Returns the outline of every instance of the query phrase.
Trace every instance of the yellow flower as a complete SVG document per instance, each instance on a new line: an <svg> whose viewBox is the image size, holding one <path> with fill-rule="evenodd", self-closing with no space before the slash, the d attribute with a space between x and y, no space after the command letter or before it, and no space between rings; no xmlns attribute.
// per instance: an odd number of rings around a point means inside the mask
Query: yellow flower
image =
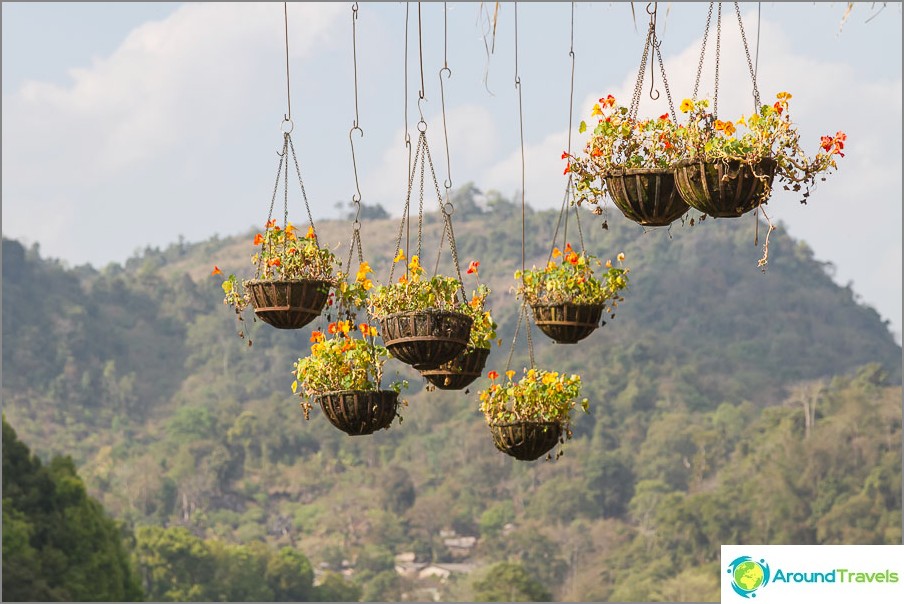
<svg viewBox="0 0 904 604"><path fill-rule="evenodd" d="M625 254L623 253L619 253L617 257L617 259L619 262L623 262L625 259Z"/></svg>
<svg viewBox="0 0 904 604"><path fill-rule="evenodd" d="M369 278L365 278L361 283L365 291L368 291L373 288L373 283Z"/></svg>
<svg viewBox="0 0 904 604"><path fill-rule="evenodd" d="M399 249L392 263L396 263L402 261L406 259L404 251L401 249Z"/></svg>
<svg viewBox="0 0 904 604"><path fill-rule="evenodd" d="M362 282L366 280L368 274L373 272L371 268L367 262L362 262L359 267L356 277L356 282Z"/></svg>
<svg viewBox="0 0 904 604"><path fill-rule="evenodd" d="M786 102L788 100L792 98L791 94L785 91L784 91L777 93L776 97L778 100Z"/></svg>
<svg viewBox="0 0 904 604"><path fill-rule="evenodd" d="M233 282L229 280L223 282L222 287L223 291L228 294L228 293L232 292L233 288Z"/></svg>
<svg viewBox="0 0 904 604"><path fill-rule="evenodd" d="M736 124L741 125L746 125L746 120L744 115L742 115L736 122Z"/></svg>
<svg viewBox="0 0 904 604"><path fill-rule="evenodd" d="M680 112L686 113L692 110L694 106L693 100L685 98L681 103L680 108Z"/></svg>
<svg viewBox="0 0 904 604"><path fill-rule="evenodd" d="M591 117L599 115L603 115L603 113L599 104L597 103L598 104L594 104L593 109L592 107Z"/></svg>
<svg viewBox="0 0 904 604"><path fill-rule="evenodd" d="M421 269L421 265L420 264L418 255L413 255L409 264L409 269L412 271L417 271Z"/></svg>
<svg viewBox="0 0 904 604"><path fill-rule="evenodd" d="M513 370L509 370L507 371L506 372L506 377L510 380L512 379L516 372Z"/></svg>
<svg viewBox="0 0 904 604"><path fill-rule="evenodd" d="M736 129L734 125L731 121L726 121L724 124L724 130L725 134L729 136L733 135L736 131Z"/></svg>
<svg viewBox="0 0 904 604"><path fill-rule="evenodd" d="M562 256L562 252L556 247L555 246L552 252L552 258L556 258Z"/></svg>
<svg viewBox="0 0 904 604"><path fill-rule="evenodd" d="M605 266L608 268L612 268L612 266L611 259L607 259Z"/></svg>

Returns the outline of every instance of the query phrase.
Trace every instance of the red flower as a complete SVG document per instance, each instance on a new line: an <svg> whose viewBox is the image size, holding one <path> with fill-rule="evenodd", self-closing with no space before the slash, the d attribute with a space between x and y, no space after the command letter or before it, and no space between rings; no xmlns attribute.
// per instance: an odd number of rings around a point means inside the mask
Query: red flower
<svg viewBox="0 0 904 604"><path fill-rule="evenodd" d="M570 170L570 161L566 166L566 167L563 172L563 175L568 173Z"/></svg>
<svg viewBox="0 0 904 604"><path fill-rule="evenodd" d="M272 219L267 222L266 227L268 229L272 228L276 226L276 220L274 219Z"/></svg>
<svg viewBox="0 0 904 604"><path fill-rule="evenodd" d="M569 156L567 152L563 151L562 156L561 154L561 159L565 159Z"/></svg>
<svg viewBox="0 0 904 604"><path fill-rule="evenodd" d="M773 106L776 111L780 116L783 112L783 108L780 102L778 100Z"/></svg>
<svg viewBox="0 0 904 604"><path fill-rule="evenodd" d="M474 261L470 262L469 267L467 271L467 274L478 273L479 265L480 265L479 261Z"/></svg>
<svg viewBox="0 0 904 604"><path fill-rule="evenodd" d="M281 266L281 259L277 257L278 258L273 258L269 260L268 261L268 265L271 266Z"/></svg>
<svg viewBox="0 0 904 604"><path fill-rule="evenodd" d="M222 273L221 269L217 266L215 266L211 273L212 277L214 275L218 275L222 274Z"/></svg>
<svg viewBox="0 0 904 604"><path fill-rule="evenodd" d="M666 114L662 114L659 118L661 120L669 120L669 116L667 112Z"/></svg>
<svg viewBox="0 0 904 604"><path fill-rule="evenodd" d="M488 373L488 378L492 380L496 380L499 376L498 371L497 373L494 369Z"/></svg>

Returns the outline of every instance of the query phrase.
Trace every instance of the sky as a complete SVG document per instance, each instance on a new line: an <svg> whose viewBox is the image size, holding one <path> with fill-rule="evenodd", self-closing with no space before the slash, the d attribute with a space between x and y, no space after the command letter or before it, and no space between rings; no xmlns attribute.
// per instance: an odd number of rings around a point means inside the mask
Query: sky
<svg viewBox="0 0 904 604"><path fill-rule="evenodd" d="M242 233L266 220L282 143L281 124L288 111L283 3L70 3L2 2L2 235L41 245L41 253L73 265L121 262L144 248ZM832 264L836 283L852 286L860 301L877 309L900 341L902 318L902 130L901 3L857 3L841 26L848 3L740 3L763 102L782 90L793 93L790 110L808 153L815 153L820 136L844 130L849 138L837 172L820 184L804 207L795 195L776 190L768 204L770 218L813 249L816 260ZM473 181L481 190L520 196L521 176L518 99L515 85L515 5L500 3L493 39L489 3L424 3L420 9L424 99L420 104L440 183L449 177L454 187ZM352 3L288 3L292 136L315 221L340 216L355 190L349 132L356 118L352 47ZM406 2L360 2L357 22L358 123L364 134L354 140L362 200L398 214L404 205L408 180L405 128L416 138L421 83L417 3L407 4L408 53L406 58ZM572 4L532 2L517 5L518 65L523 103L526 202L536 208L560 207L565 185L561 155L568 145ZM598 97L612 94L627 103L633 90L649 20L643 3L620 3L574 3L573 40L575 68L572 150L584 146L576 127ZM657 26L670 91L676 104L692 94L707 10L707 3L658 3ZM720 116L750 115L752 85L733 7L725 2L722 31L719 94ZM664 93L653 103L647 72L639 115L657 116L667 110ZM713 29L702 73L700 96L712 97L714 85ZM445 63L452 72L444 81L449 153L447 171L439 72ZM290 196L290 217L305 211L296 188ZM653 86L664 90L658 71Z"/></svg>

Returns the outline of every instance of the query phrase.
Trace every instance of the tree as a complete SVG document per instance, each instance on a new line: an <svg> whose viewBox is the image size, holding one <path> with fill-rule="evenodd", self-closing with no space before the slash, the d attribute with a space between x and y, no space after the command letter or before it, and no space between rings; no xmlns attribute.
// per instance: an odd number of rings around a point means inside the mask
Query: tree
<svg viewBox="0 0 904 604"><path fill-rule="evenodd" d="M3 417L2 423L3 509L3 594L5 600L33 601L50 600L132 601L142 599L141 590L129 560L120 527L105 512L99 503L88 494L69 457L54 457L46 467L17 437L16 433Z"/></svg>
<svg viewBox="0 0 904 604"><path fill-rule="evenodd" d="M500 562L487 569L484 574L473 582L473 593L475 601L492 602L509 602L526 601L547 602L553 600L550 592L541 584L532 578L520 563Z"/></svg>
<svg viewBox="0 0 904 604"><path fill-rule="evenodd" d="M360 600L362 595L362 589L356 585L345 580L340 574L333 572L326 572L323 577L320 584L314 588L315 601L328 602L356 602Z"/></svg>

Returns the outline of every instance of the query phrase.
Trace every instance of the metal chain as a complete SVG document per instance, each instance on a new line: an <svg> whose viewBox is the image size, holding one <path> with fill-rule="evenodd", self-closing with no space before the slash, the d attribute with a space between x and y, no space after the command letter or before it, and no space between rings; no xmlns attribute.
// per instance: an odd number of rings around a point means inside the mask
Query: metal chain
<svg viewBox="0 0 904 604"><path fill-rule="evenodd" d="M647 61L653 29L652 22L646 38L646 39L639 68L631 103L629 109L629 115L628 119L632 120L636 119L643 86L643 76L646 70Z"/></svg>
<svg viewBox="0 0 904 604"><path fill-rule="evenodd" d="M760 104L760 98L756 78L756 73L751 58L738 2L734 2L736 12L739 26L744 47L747 61L753 85L753 92L755 107L755 111L758 112Z"/></svg>
<svg viewBox="0 0 904 604"><path fill-rule="evenodd" d="M463 281L460 268L460 263L451 218L454 211L454 206L451 201L443 203L435 170L431 154L426 139L426 135L424 135L424 148L425 152L422 158L422 166L425 158L429 166L431 175L433 180L434 188L444 221L444 232L448 232L450 248L454 267L458 280L461 285L461 289L463 301L466 299L463 287ZM439 246L442 247L442 241Z"/></svg>
<svg viewBox="0 0 904 604"><path fill-rule="evenodd" d="M580 219L580 213L578 205L574 205L575 216L576 218L576 222L579 234L579 239L582 251L586 249L584 241L582 229ZM573 187L573 184L571 183L571 179L569 179L569 186Z"/></svg>
<svg viewBox="0 0 904 604"><path fill-rule="evenodd" d="M708 35L711 23L712 11L714 2L710 2L707 17L705 29L702 44L700 57L697 70L694 88L692 98L696 101L705 57Z"/></svg>
<svg viewBox="0 0 904 604"><path fill-rule="evenodd" d="M396 256L401 249L401 245L402 237L405 232L406 225L410 225L410 204L413 187L415 173L414 169L420 152L420 145L418 145L415 151L414 164L411 169L408 184L406 199L402 214L402 219L400 223L396 248ZM392 283L394 274L395 262L392 262L390 266L390 273L389 282ZM405 254L410 253L410 235L406 242ZM406 262L406 276L408 273Z"/></svg>
<svg viewBox="0 0 904 604"><path fill-rule="evenodd" d="M266 224L268 224L272 218L273 211L275 206L275 200L278 192L279 184L288 150L287 147L288 143L284 135L284 144L282 154L278 154L280 158L272 196L267 218ZM259 254L259 257L257 269L257 276L258 278L262 276L263 261L263 254Z"/></svg>
<svg viewBox="0 0 904 604"><path fill-rule="evenodd" d="M290 134L286 133L286 137L288 141L295 167L305 206L306 211L311 229L315 231L312 215L305 188L302 180L301 173L293 143ZM287 217L287 207L286 205L286 219ZM314 237L316 241L316 232Z"/></svg>
<svg viewBox="0 0 904 604"><path fill-rule="evenodd" d="M453 71L448 67L447 48L448 35L447 30L447 19L446 2L444 2L444 66L440 69L439 74L441 97L441 104L443 127L443 131L447 163L447 177L444 183L446 203L449 203L449 197L453 182L451 176L451 163L448 138L445 105L443 74L445 72L450 79Z"/></svg>
<svg viewBox="0 0 904 604"><path fill-rule="evenodd" d="M713 120L717 119L718 111L719 74L720 60L721 27L722 7L719 1L717 11L717 30L716 41L715 64L715 84L713 98L713 112L712 114Z"/></svg>
<svg viewBox="0 0 904 604"><path fill-rule="evenodd" d="M423 233L424 197L425 167L424 157L422 151L420 170L420 174L419 185L420 183L419 198L418 224L417 235L417 255L421 256ZM426 139L425 132L421 132L419 138L418 145L423 146L426 150Z"/></svg>
<svg viewBox="0 0 904 604"><path fill-rule="evenodd" d="M668 83L660 48L661 44L661 40L657 40L653 45L654 50L656 54L656 58L660 65L661 76L663 81L663 85L665 90L673 123L677 123L677 118L673 101Z"/></svg>

